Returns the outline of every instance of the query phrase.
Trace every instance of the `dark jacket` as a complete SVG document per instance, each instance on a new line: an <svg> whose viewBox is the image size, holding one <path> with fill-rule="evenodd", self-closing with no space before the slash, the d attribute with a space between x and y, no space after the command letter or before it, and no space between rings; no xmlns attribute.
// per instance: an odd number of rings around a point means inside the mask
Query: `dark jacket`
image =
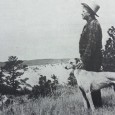
<svg viewBox="0 0 115 115"><path fill-rule="evenodd" d="M101 53L102 45L102 31L99 23L97 19L94 19L90 21L84 26L81 36L79 43L79 51L81 59L84 65L84 69L90 71L99 71L102 61L102 51Z"/></svg>

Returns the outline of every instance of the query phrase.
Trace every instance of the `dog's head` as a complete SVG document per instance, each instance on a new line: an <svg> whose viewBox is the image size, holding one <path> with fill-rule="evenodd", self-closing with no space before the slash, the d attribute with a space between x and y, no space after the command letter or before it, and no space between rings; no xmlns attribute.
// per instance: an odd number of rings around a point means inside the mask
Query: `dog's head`
<svg viewBox="0 0 115 115"><path fill-rule="evenodd" d="M66 65L65 69L75 69L77 65L80 60L77 58L73 58L75 59L70 59L67 66Z"/></svg>

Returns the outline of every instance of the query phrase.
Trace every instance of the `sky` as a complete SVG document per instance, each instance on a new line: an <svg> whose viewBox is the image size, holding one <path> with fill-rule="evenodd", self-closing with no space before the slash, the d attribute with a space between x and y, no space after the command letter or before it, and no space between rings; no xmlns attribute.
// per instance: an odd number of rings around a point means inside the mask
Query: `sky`
<svg viewBox="0 0 115 115"><path fill-rule="evenodd" d="M20 59L25 60L39 59L58 58L72 58L79 57L79 43L80 35L82 31L84 24L85 26L86 21L83 20L81 15L82 11L81 2L86 1L84 0L0 0L0 61L5 61L7 60L9 56L16 56ZM107 32L107 31L111 26L115 26L115 4L114 0L95 0L100 6L100 10L96 13L100 16L96 19L98 19L101 25L103 33L103 47L108 37Z"/></svg>

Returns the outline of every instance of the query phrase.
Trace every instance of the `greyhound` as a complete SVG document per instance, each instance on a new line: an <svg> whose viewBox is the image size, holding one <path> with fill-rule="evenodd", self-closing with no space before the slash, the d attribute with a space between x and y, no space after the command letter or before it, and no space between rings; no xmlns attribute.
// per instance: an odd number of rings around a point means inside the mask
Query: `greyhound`
<svg viewBox="0 0 115 115"><path fill-rule="evenodd" d="M80 69L77 69L77 65L79 64L78 58L77 60L75 59L71 59L70 61L69 59L69 64L64 68L68 69L72 69L72 71L77 80L78 85L81 92L82 92L83 98L84 106L87 110L90 107L93 112L95 109L92 99L91 94L91 92L99 90L103 88L108 87L112 85L115 85L115 73L113 72L96 72L88 71Z"/></svg>

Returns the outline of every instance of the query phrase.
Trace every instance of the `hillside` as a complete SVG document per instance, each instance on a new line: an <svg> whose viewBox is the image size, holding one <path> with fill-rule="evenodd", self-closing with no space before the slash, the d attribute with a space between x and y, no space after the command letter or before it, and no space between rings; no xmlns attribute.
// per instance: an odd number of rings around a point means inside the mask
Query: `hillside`
<svg viewBox="0 0 115 115"><path fill-rule="evenodd" d="M34 60L24 60L24 64L28 65L28 66L41 65L54 64L61 63L65 63L70 59L38 59Z"/></svg>
<svg viewBox="0 0 115 115"><path fill-rule="evenodd" d="M69 74L71 70L66 70L65 67L67 63L56 63L55 61L55 64L38 65L28 66L28 70L26 72L25 70L24 76L23 74L21 78L29 78L29 80L27 80L27 83L31 85L32 86L36 85L37 84L38 84L39 79L40 75L46 76L48 80L49 79L52 80L51 77L52 75L56 75L60 84L67 83L67 80L69 76Z"/></svg>
<svg viewBox="0 0 115 115"><path fill-rule="evenodd" d="M29 66L40 65L54 64L61 63L65 63L70 59L68 58L64 59L42 59L28 60L22 60L25 62L23 63ZM0 62L0 67L4 65L4 62Z"/></svg>
<svg viewBox="0 0 115 115"><path fill-rule="evenodd" d="M40 75L43 75L47 77L47 79L51 79L52 74L53 75L56 75L59 81L59 83L63 84L61 83L65 82L63 83L67 82L67 77L68 79L69 75L67 71L64 67L65 67L65 65L69 59L38 59L34 60L24 60L24 64L28 65L28 70L24 72L24 74L20 77L23 78L29 78L29 80L27 80L27 84L28 83L32 86L36 85L37 84L38 84L39 79ZM0 66L3 66L4 64L4 62L2 62L1 61Z"/></svg>

